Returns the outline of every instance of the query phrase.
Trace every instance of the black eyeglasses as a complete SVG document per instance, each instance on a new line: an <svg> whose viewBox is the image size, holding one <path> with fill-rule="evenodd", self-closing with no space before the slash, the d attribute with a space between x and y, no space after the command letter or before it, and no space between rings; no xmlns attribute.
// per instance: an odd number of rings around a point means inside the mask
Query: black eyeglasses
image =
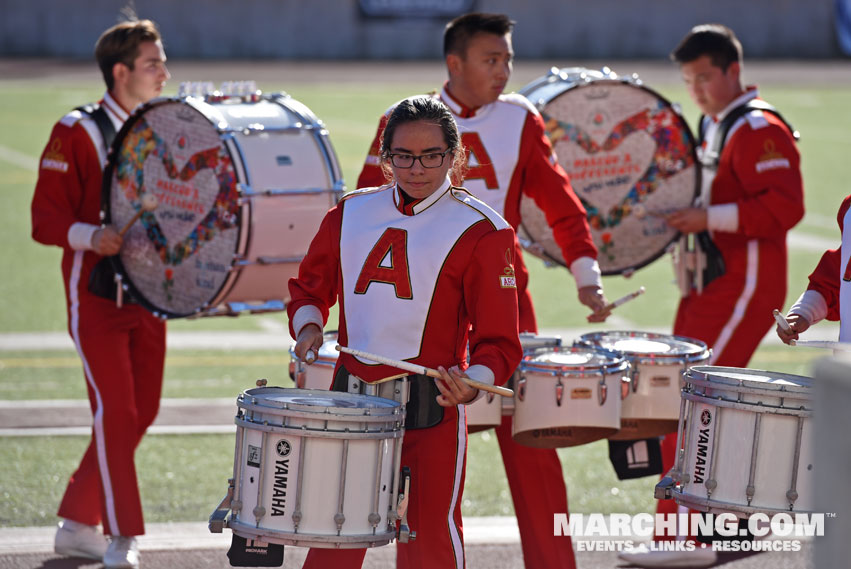
<svg viewBox="0 0 851 569"><path fill-rule="evenodd" d="M387 154L393 166L398 168L405 169L412 168L415 162L419 160L421 165L425 168L430 169L439 167L443 164L445 157L452 150L448 149L443 152L437 153L431 153L420 155L414 155L402 153L389 153Z"/></svg>

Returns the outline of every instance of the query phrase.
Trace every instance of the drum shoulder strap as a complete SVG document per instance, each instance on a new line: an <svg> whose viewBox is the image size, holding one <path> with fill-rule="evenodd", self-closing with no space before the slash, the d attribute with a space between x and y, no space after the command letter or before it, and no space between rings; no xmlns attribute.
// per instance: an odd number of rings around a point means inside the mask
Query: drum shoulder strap
<svg viewBox="0 0 851 569"><path fill-rule="evenodd" d="M782 115L775 107L764 101L757 99L753 99L730 111L719 124L717 133L713 141L713 147L705 149L703 162L703 166L715 170L718 166L721 154L730 130L737 121L746 114L756 110L769 113L780 119L792 134L796 141L800 139L800 134ZM701 115L699 120L698 137L698 144L702 145L705 141L705 132L704 121L705 115Z"/></svg>
<svg viewBox="0 0 851 569"><path fill-rule="evenodd" d="M108 152L117 134L113 124L103 107L96 103L91 103L78 107L75 109L87 115L94 121L98 128L104 141L105 146Z"/></svg>

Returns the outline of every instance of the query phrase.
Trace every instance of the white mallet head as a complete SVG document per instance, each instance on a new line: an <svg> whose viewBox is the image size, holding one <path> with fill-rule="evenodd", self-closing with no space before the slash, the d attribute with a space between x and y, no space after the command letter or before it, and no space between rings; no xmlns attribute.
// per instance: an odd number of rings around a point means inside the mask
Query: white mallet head
<svg viewBox="0 0 851 569"><path fill-rule="evenodd" d="M142 210L147 211L152 211L157 208L158 204L157 198L152 194L145 194L141 200L141 204Z"/></svg>

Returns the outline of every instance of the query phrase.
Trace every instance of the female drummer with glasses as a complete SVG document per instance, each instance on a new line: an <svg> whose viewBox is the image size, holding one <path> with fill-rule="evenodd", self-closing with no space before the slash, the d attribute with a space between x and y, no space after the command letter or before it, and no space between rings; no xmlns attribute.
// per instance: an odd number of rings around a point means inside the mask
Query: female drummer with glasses
<svg viewBox="0 0 851 569"><path fill-rule="evenodd" d="M478 392L461 381L462 375L491 384L503 384L519 363L522 353L518 337L517 298L513 263L514 231L494 210L450 182L450 171L464 160L457 126L446 106L433 98L419 97L402 101L388 118L381 147L381 164L393 175L391 184L352 192L327 214L301 265L298 278L290 281L291 302L288 311L296 355L303 359L311 349L317 352L323 341L322 330L332 304L340 301L339 344L349 347L438 369L443 379L413 378L411 408L432 407L422 416L439 417L430 424L406 425L401 465L411 467L412 475L408 519L417 539L397 546L397 567L465 567L460 509L464 479L467 437L464 405L476 400ZM342 353L334 377L352 375L367 383L398 375L399 370ZM361 567L366 550L311 549L304 567ZM466 367L468 340L470 366Z"/></svg>

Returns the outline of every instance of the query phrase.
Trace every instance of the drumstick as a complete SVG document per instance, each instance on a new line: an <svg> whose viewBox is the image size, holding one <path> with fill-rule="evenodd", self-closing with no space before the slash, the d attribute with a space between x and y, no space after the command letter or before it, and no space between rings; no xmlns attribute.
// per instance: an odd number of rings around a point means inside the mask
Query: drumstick
<svg viewBox="0 0 851 569"><path fill-rule="evenodd" d="M817 348L829 349L843 351L851 351L851 343L831 341L805 340L794 340L790 340L790 345L795 346Z"/></svg>
<svg viewBox="0 0 851 569"><path fill-rule="evenodd" d="M794 333L786 318L782 315L778 309L773 309L773 315L777 323L781 329L785 332L790 333Z"/></svg>
<svg viewBox="0 0 851 569"><path fill-rule="evenodd" d="M622 305L627 302L632 300L636 298L645 292L646 288L642 285L639 289L625 296L620 298L609 304L599 311L601 313L613 310L613 309Z"/></svg>
<svg viewBox="0 0 851 569"><path fill-rule="evenodd" d="M158 199L152 194L145 194L142 198L141 203L141 207L128 222L119 232L119 235L123 237L130 228L141 216L145 211L153 211L158 205Z"/></svg>
<svg viewBox="0 0 851 569"><path fill-rule="evenodd" d="M390 366L435 378L440 378L442 377L438 371L424 366L403 361L390 359L383 356L377 355L343 346L335 345L336 349L341 352L353 355ZM483 383L466 377L462 377L463 381L472 387L506 397L514 397L514 392L510 389Z"/></svg>
<svg viewBox="0 0 851 569"><path fill-rule="evenodd" d="M316 359L316 355L315 351L311 348L312 349L309 349L305 355L304 361L309 365L313 363Z"/></svg>

